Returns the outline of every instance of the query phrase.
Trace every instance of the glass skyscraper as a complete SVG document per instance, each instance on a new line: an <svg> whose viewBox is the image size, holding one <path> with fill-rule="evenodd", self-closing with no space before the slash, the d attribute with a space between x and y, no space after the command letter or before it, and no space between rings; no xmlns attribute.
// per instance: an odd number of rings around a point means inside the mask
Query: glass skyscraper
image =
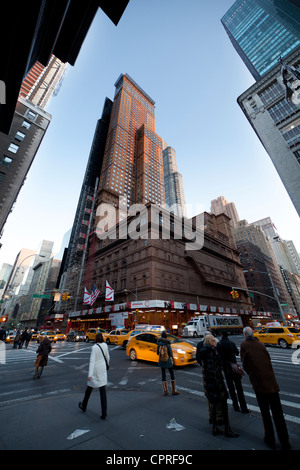
<svg viewBox="0 0 300 470"><path fill-rule="evenodd" d="M296 49L300 44L300 9L293 4L290 0L237 0L222 18L221 21L233 45L256 81L263 77L270 69L276 65L281 57L283 58Z"/></svg>

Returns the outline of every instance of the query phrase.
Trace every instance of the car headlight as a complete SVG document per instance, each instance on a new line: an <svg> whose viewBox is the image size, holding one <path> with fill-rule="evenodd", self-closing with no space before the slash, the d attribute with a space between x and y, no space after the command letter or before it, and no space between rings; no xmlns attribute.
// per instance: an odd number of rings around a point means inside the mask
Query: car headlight
<svg viewBox="0 0 300 470"><path fill-rule="evenodd" d="M186 351L180 348L175 348L177 349L174 349L177 353L182 354L186 354Z"/></svg>

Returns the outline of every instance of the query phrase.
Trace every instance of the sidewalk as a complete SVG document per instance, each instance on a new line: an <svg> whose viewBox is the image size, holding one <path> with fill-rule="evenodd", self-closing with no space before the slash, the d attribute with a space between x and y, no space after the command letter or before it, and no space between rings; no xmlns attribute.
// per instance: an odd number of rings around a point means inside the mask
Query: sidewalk
<svg viewBox="0 0 300 470"><path fill-rule="evenodd" d="M212 436L212 427L209 423L206 403L204 399L183 397L183 395L164 397L159 389L157 394L132 390L108 390L108 416L106 420L100 420L100 405L99 392L94 390L85 414L78 408L78 402L82 400L82 393L72 392L68 395L45 398L0 408L0 421L1 425L0 450L95 450L118 451L142 450L155 451L159 450L172 452L204 450L268 450L263 441L263 425L259 414L255 412L245 415L233 411L229 404L230 422L232 429L241 435L237 438L227 438L223 436ZM300 440L299 425L287 423L293 450L300 450ZM173 418L183 429L179 431L166 428ZM69 438L77 430L89 431L77 437Z"/></svg>

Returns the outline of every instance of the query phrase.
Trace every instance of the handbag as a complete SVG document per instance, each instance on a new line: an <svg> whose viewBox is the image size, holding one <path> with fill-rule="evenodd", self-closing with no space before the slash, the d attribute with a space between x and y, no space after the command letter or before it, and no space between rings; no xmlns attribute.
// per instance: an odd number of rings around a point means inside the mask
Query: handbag
<svg viewBox="0 0 300 470"><path fill-rule="evenodd" d="M109 366L107 362L107 360L102 349L98 343L97 345L100 349L102 353L105 360L107 372L109 370Z"/></svg>
<svg viewBox="0 0 300 470"><path fill-rule="evenodd" d="M237 374L241 376L245 375L243 370L237 363L232 363L232 362L230 363L232 371Z"/></svg>

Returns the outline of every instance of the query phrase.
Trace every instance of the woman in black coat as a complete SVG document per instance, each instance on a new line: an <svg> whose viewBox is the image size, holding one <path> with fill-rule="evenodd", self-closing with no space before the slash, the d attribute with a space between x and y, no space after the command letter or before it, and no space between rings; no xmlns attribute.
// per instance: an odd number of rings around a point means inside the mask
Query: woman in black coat
<svg viewBox="0 0 300 470"><path fill-rule="evenodd" d="M197 353L198 360L201 361L203 377L203 382L205 394L210 403L211 407L213 430L213 435L221 434L222 432L218 427L216 423L216 411L217 407L221 408L225 427L225 437L238 437L238 434L232 431L230 427L229 420L227 403L228 395L226 387L223 378L220 358L217 352L216 345L216 340L213 335L207 335L204 340L202 346Z"/></svg>

